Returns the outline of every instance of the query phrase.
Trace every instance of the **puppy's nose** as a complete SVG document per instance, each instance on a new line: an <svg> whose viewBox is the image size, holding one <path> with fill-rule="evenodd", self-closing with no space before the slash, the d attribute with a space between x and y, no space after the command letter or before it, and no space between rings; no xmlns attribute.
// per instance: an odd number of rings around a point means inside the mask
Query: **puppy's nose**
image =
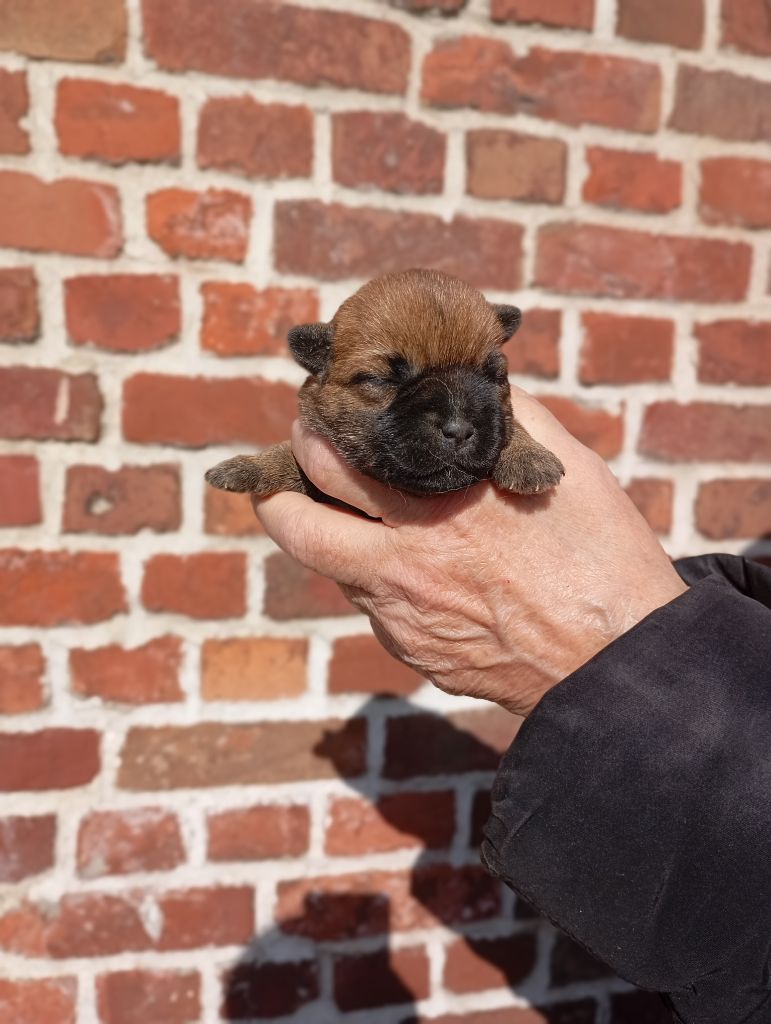
<svg viewBox="0 0 771 1024"><path fill-rule="evenodd" d="M445 437L459 444L469 440L475 433L474 427L469 421L462 417L458 416L454 416L443 422L441 430Z"/></svg>

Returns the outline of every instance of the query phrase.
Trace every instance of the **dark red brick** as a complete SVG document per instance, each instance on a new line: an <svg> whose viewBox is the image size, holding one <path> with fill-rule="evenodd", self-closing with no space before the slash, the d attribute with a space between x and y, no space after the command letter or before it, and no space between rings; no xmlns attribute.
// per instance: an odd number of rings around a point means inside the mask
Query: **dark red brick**
<svg viewBox="0 0 771 1024"><path fill-rule="evenodd" d="M373 276L418 265L433 268L462 277L477 286L509 290L519 287L521 280L522 227L508 222L457 216L449 223L434 214L402 212L362 207L353 208L311 200L287 200L276 203L275 222L275 260L278 271L330 280Z"/></svg>
<svg viewBox="0 0 771 1024"><path fill-rule="evenodd" d="M524 981L536 966L536 943L534 934L519 934L500 939L481 939L469 938L456 940L447 948L444 975L444 986L452 992L465 993L505 987L513 988Z"/></svg>
<svg viewBox="0 0 771 1024"><path fill-rule="evenodd" d="M223 1018L229 1021L279 1017L291 1014L307 1004L316 1000L320 994L319 969L316 960L294 962L260 963L241 962L227 972L223 978L224 996L220 1011Z"/></svg>
<svg viewBox="0 0 771 1024"><path fill-rule="evenodd" d="M38 461L34 456L22 455L0 455L0 527L25 526L39 524L42 519Z"/></svg>
<svg viewBox="0 0 771 1024"><path fill-rule="evenodd" d="M730 383L753 386L771 385L771 321L761 322L741 320L721 320L712 323L695 325L694 331L698 344L698 380L708 383Z"/></svg>
<svg viewBox="0 0 771 1024"><path fill-rule="evenodd" d="M771 20L766 0L722 0L721 10L722 24L722 44L758 56L771 56Z"/></svg>
<svg viewBox="0 0 771 1024"><path fill-rule="evenodd" d="M103 402L96 377L89 373L75 375L42 367L2 367L0 371L0 437L12 440L26 439L94 442L99 438Z"/></svg>
<svg viewBox="0 0 771 1024"><path fill-rule="evenodd" d="M618 0L617 34L630 39L690 49L700 49L703 40L705 18L704 0L681 0L675 5L652 4L646 0Z"/></svg>
<svg viewBox="0 0 771 1024"><path fill-rule="evenodd" d="M711 303L739 301L747 295L753 250L745 243L703 238L667 236L593 224L557 223L544 226L539 230L535 277L536 284L551 290L572 294L585 294L621 298L653 298Z"/></svg>
<svg viewBox="0 0 771 1024"><path fill-rule="evenodd" d="M726 71L714 71L685 65L679 67L676 85L675 103L668 125L678 131L711 136L732 141L771 141L771 82L751 78Z"/></svg>
<svg viewBox="0 0 771 1024"><path fill-rule="evenodd" d="M355 955L338 955L333 958L333 988L335 1004L343 1012L379 1008L385 1006L411 1003L416 1000L425 999L430 995L429 962L426 951L418 946L394 950L387 950Z"/></svg>
<svg viewBox="0 0 771 1024"><path fill-rule="evenodd" d="M88 785L100 771L100 733L93 729L50 728L34 732L0 734L0 790L5 792L24 791L60 790Z"/></svg>
<svg viewBox="0 0 771 1024"><path fill-rule="evenodd" d="M701 461L731 461L746 462L771 460L771 404L737 405L706 401L687 403L660 401L649 405L645 411L638 447L642 454L674 462Z"/></svg>
<svg viewBox="0 0 771 1024"><path fill-rule="evenodd" d="M0 883L13 883L37 875L53 867L55 862L55 847L57 820L55 814L34 816L16 816L0 818ZM0 995L0 1023L2 1020L2 999Z"/></svg>
<svg viewBox="0 0 771 1024"><path fill-rule="evenodd" d="M175 276L119 274L115 275L94 275L71 278L65 281L65 313L69 340L76 345L92 345L107 351L131 353L152 350L166 346L177 339L181 330L181 312L178 280Z"/></svg>
<svg viewBox="0 0 771 1024"><path fill-rule="evenodd" d="M288 384L256 378L193 378L141 372L125 381L123 395L123 434L127 441L143 444L164 444L195 448L213 444L233 444L266 445L288 439L296 412L296 389Z"/></svg>
<svg viewBox="0 0 771 1024"><path fill-rule="evenodd" d="M624 384L648 381L668 381L671 377L674 353L674 323L669 320L647 317L635 317L601 313L583 313L582 320L584 335L578 372L580 381L585 384Z"/></svg>
<svg viewBox="0 0 771 1024"><path fill-rule="evenodd" d="M517 732L518 720L494 707L489 710L457 713L443 717L427 713L403 715L387 719L383 777L398 780L421 776L449 775L472 771L496 771L502 754L508 747Z"/></svg>
<svg viewBox="0 0 771 1024"><path fill-rule="evenodd" d="M765 478L749 479L719 479L700 484L695 507L696 526L704 536L718 540L737 538L748 538L752 539L771 538L771 479Z"/></svg>
<svg viewBox="0 0 771 1024"><path fill-rule="evenodd" d="M334 114L332 118L332 170L334 181L351 188L372 187L396 193L437 194L443 189L446 138L441 132L396 112L349 111Z"/></svg>
<svg viewBox="0 0 771 1024"><path fill-rule="evenodd" d="M274 552L265 559L265 580L264 613L273 619L281 621L298 618L313 618L354 614L355 610L335 582L308 569L283 552Z"/></svg>
<svg viewBox="0 0 771 1024"><path fill-rule="evenodd" d="M199 1020L201 1012L200 977L196 971L154 971L137 969L113 972L96 976L97 1005L101 1024L148 1024L151 1020L167 1024L189 1024L194 1020Z"/></svg>
<svg viewBox="0 0 771 1024"><path fill-rule="evenodd" d="M39 336L40 320L38 308L37 282L34 272L31 268L1 268L0 273L0 342L32 342Z"/></svg>
<svg viewBox="0 0 771 1024"><path fill-rule="evenodd" d="M259 103L249 96L210 98L203 106L199 119L197 143L197 159L199 167L217 169L256 178L308 177L312 173L313 151L313 117L309 107Z"/></svg>
<svg viewBox="0 0 771 1024"><path fill-rule="evenodd" d="M145 52L165 70L180 71L192 70L241 78L269 78L294 82L307 86L328 85L386 93L403 93L406 89L410 57L409 34L393 23L336 11L311 9L286 3L280 5L256 0L142 0Z"/></svg>
<svg viewBox="0 0 771 1024"><path fill-rule="evenodd" d="M460 37L438 42L424 60L421 97L425 104L444 108L465 107L503 114L523 113L572 125L587 123L637 132L655 132L659 122L661 97L661 77L657 65L622 57L582 52L552 51L533 46L525 56L516 56L508 44L500 40L481 37Z"/></svg>

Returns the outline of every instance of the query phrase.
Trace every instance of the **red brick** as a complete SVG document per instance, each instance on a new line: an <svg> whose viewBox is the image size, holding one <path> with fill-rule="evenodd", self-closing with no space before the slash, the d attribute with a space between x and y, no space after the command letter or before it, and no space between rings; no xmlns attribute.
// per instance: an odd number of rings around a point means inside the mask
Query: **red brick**
<svg viewBox="0 0 771 1024"><path fill-rule="evenodd" d="M362 207L354 208L312 200L278 201L275 214L275 260L278 271L332 280L368 277L417 265L436 269L462 277L477 286L508 290L519 287L521 279L522 228L518 225L490 219L473 219L459 214L448 223L434 214L402 212Z"/></svg>
<svg viewBox="0 0 771 1024"><path fill-rule="evenodd" d="M149 611L181 614L196 619L223 619L243 616L246 612L246 555L240 552L204 552L185 556L166 554L155 555L146 561L141 592L142 605Z"/></svg>
<svg viewBox="0 0 771 1024"><path fill-rule="evenodd" d="M165 162L178 163L181 151L181 129L178 99L161 91L122 84L76 79L65 79L59 82L56 101L55 124L61 154L88 159L94 159L118 165L128 162Z"/></svg>
<svg viewBox="0 0 771 1024"><path fill-rule="evenodd" d="M661 534L668 534L672 529L674 486L673 481L669 480L653 478L638 478L632 480L625 490L629 497L654 531Z"/></svg>
<svg viewBox="0 0 771 1024"><path fill-rule="evenodd" d="M582 196L584 200L593 204L614 209L627 209L650 213L666 213L680 206L682 197L682 165L677 161L658 158L657 154L617 150L591 146L586 151L589 173L583 185Z"/></svg>
<svg viewBox="0 0 771 1024"><path fill-rule="evenodd" d="M0 527L23 526L38 524L42 519L40 496L38 461L35 457L24 455L0 455Z"/></svg>
<svg viewBox="0 0 771 1024"><path fill-rule="evenodd" d="M57 820L55 814L25 817L19 816L0 818L0 883L13 883L41 873L54 866ZM2 1001L0 996L0 1021L2 1021Z"/></svg>
<svg viewBox="0 0 771 1024"><path fill-rule="evenodd" d="M147 230L150 237L170 256L207 260L220 260L243 263L248 247L252 205L249 197L232 191L209 189L203 192L174 188L167 188L148 195L146 200Z"/></svg>
<svg viewBox="0 0 771 1024"><path fill-rule="evenodd" d="M191 726L149 727L139 726L130 729L123 746L118 781L119 788L134 790L163 790L183 788L259 784L360 776L366 769L366 720L350 719L344 723L337 720L313 722L278 722L245 724L201 723Z"/></svg>
<svg viewBox="0 0 771 1024"><path fill-rule="evenodd" d="M28 113L29 102L26 73L22 71L10 71L0 67L0 154L22 155L31 152L28 132L19 123ZM0 18L2 13L0 8Z"/></svg>
<svg viewBox="0 0 771 1024"><path fill-rule="evenodd" d="M362 693L407 695L416 691L422 684L423 680L415 671L393 658L372 635L339 638L333 642L327 687L330 693Z"/></svg>
<svg viewBox="0 0 771 1024"><path fill-rule="evenodd" d="M483 939L465 938L454 941L447 949L444 973L444 986L452 992L465 993L498 988L511 988L523 982L532 971L536 963L536 943L534 933L509 936L502 939Z"/></svg>
<svg viewBox="0 0 771 1024"><path fill-rule="evenodd" d="M259 290L245 283L206 282L201 286L204 308L201 335L202 348L222 356L267 355L290 356L286 339L289 330L297 324L314 322L319 319L318 293L312 289L292 289L273 287Z"/></svg>
<svg viewBox="0 0 771 1024"><path fill-rule="evenodd" d="M564 197L567 156L567 147L561 140L544 138L504 130L476 129L466 134L467 193L479 198L551 203L561 203Z"/></svg>
<svg viewBox="0 0 771 1024"><path fill-rule="evenodd" d="M200 977L196 971L176 971L124 970L96 976L97 1003L100 1023L105 1024L146 1024L150 1021L157 1021L166 1024L188 1024L201 1016Z"/></svg>
<svg viewBox="0 0 771 1024"><path fill-rule="evenodd" d="M552 51L533 46L525 56L516 56L508 44L500 40L481 37L462 37L438 42L423 63L422 100L429 105L439 107L471 107L482 111L509 114L523 113L572 125L590 123L637 132L654 132L658 127L661 98L661 77L657 65L626 58L580 52Z"/></svg>
<svg viewBox="0 0 771 1024"><path fill-rule="evenodd" d="M707 401L687 403L660 401L646 407L638 448L642 454L674 462L731 460L740 462L771 461L771 405L736 405Z"/></svg>
<svg viewBox="0 0 771 1024"><path fill-rule="evenodd" d="M622 384L650 381L666 381L671 378L674 350L674 323L669 320L646 317L637 317L600 313L583 313L582 318L584 338L580 354L579 379L583 384L595 384L599 383Z"/></svg>
<svg viewBox="0 0 771 1024"><path fill-rule="evenodd" d="M444 134L422 123L411 120L399 112L350 111L334 114L332 118L332 171L334 180L348 188L373 187L396 193L439 194L443 189L446 140Z"/></svg>
<svg viewBox="0 0 771 1024"><path fill-rule="evenodd" d="M225 492L207 486L204 495L204 517L206 533L221 536L260 536L265 534L254 513L249 495Z"/></svg>
<svg viewBox="0 0 771 1024"><path fill-rule="evenodd" d="M84 62L111 63L122 61L126 51L127 19L123 0L58 0L54 6L42 0L0 0L0 49L18 52L31 57Z"/></svg>
<svg viewBox="0 0 771 1024"><path fill-rule="evenodd" d="M707 324L697 324L694 330L698 343L698 380L708 383L731 383L754 386L771 385L771 321L759 322L740 320L722 320Z"/></svg>
<svg viewBox="0 0 771 1024"><path fill-rule="evenodd" d="M668 125L680 132L713 136L722 139L740 141L771 141L771 83L724 71L710 71L700 68L681 65L678 70L674 107Z"/></svg>
<svg viewBox="0 0 771 1024"><path fill-rule="evenodd" d="M704 222L710 224L725 224L749 228L771 228L771 162L742 158L724 157L704 160L701 164L701 185L699 199L699 213Z"/></svg>
<svg viewBox="0 0 771 1024"><path fill-rule="evenodd" d="M308 808L304 806L276 806L264 805L212 814L207 817L207 858L212 861L246 861L301 856L308 851L310 831L310 818Z"/></svg>
<svg viewBox="0 0 771 1024"><path fill-rule="evenodd" d="M123 811L92 812L81 821L78 832L77 851L77 869L80 877L91 878L107 875L121 875L137 872L170 870L185 861L185 853L178 820L172 812L157 808L135 808Z"/></svg>
<svg viewBox="0 0 771 1024"><path fill-rule="evenodd" d="M40 324L38 305L37 282L34 272L31 268L1 268L0 273L0 342L32 342L39 336Z"/></svg>
<svg viewBox="0 0 771 1024"><path fill-rule="evenodd" d="M47 627L68 624L90 624L104 621L127 610L126 598L121 579L118 554L102 552L80 552L4 549L0 551L0 624Z"/></svg>
<svg viewBox="0 0 771 1024"><path fill-rule="evenodd" d="M205 640L203 644L201 666L201 686L203 699L213 701L231 701L266 700L297 697L306 690L308 647L307 640L299 638L264 637L258 637Z"/></svg>
<svg viewBox="0 0 771 1024"><path fill-rule="evenodd" d="M586 405L561 396L539 396L539 400L562 424L571 433L583 444L590 448L606 459L615 458L621 451L624 431L623 416L598 407Z"/></svg>
<svg viewBox="0 0 771 1024"><path fill-rule="evenodd" d="M70 255L111 258L119 254L123 246L122 220L119 194L113 185L68 178L48 182L21 171L0 170L0 246L33 251L62 253Z"/></svg>
<svg viewBox="0 0 771 1024"><path fill-rule="evenodd" d="M721 14L722 18L722 45L736 48L745 52L761 56L771 56L771 23L766 0L722 0Z"/></svg>
<svg viewBox="0 0 771 1024"><path fill-rule="evenodd" d="M66 493L62 524L63 531L74 533L90 532L107 535L135 534L144 528L159 533L173 531L179 528L181 521L181 494L179 468L174 465L140 466L125 466L113 472L98 466L79 465L67 468Z"/></svg>
<svg viewBox="0 0 771 1024"><path fill-rule="evenodd" d="M163 636L137 647L127 648L114 644L91 649L77 648L70 651L69 662L73 691L81 697L98 697L111 702L130 704L138 704L181 701L184 696L179 680L182 658L182 646L179 637Z"/></svg>
<svg viewBox="0 0 771 1024"><path fill-rule="evenodd" d="M213 444L234 444L266 445L288 439L296 412L296 388L282 382L268 381L258 377L233 379L213 378L192 378L160 374L140 373L125 381L123 393L123 434L127 441L144 444L165 444L195 448Z"/></svg>
<svg viewBox="0 0 771 1024"><path fill-rule="evenodd" d="M40 709L47 702L44 687L45 662L40 646L34 642L20 645L0 645L0 714L4 715L24 713Z"/></svg>
<svg viewBox="0 0 771 1024"><path fill-rule="evenodd" d="M450 791L404 792L380 797L376 804L357 798L337 798L332 801L328 817L325 852L332 856L359 856L371 853L385 853L400 849L411 848L445 849L450 846L455 832L455 804L454 793Z"/></svg>
<svg viewBox="0 0 771 1024"><path fill-rule="evenodd" d="M558 377L560 366L560 341L562 317L560 311L543 309L526 310L520 330L501 348L508 361L508 368L510 373L547 378Z"/></svg>
<svg viewBox="0 0 771 1024"><path fill-rule="evenodd" d="M233 1021L257 1018L271 1018L289 1015L319 997L320 991L318 962L314 960L295 962L266 962L256 963L244 960L226 972L223 978L224 994L220 1012L224 1020Z"/></svg>
<svg viewBox="0 0 771 1024"><path fill-rule="evenodd" d="M76 345L92 345L108 351L132 353L146 351L163 347L178 339L181 328L181 313L178 279L174 276L117 274L113 275L93 275L71 278L64 282L66 323L70 342Z"/></svg>
<svg viewBox="0 0 771 1024"><path fill-rule="evenodd" d="M406 872L364 872L360 874L301 879L279 883L276 919L281 931L319 941L334 941L380 935L390 932L435 927L437 922L448 925L495 918L500 912L500 884L478 866L452 867L446 864L433 864Z"/></svg>
<svg viewBox="0 0 771 1024"><path fill-rule="evenodd" d="M88 784L97 776L100 768L99 746L101 734L93 729L50 728L34 732L0 734L0 788L3 792L54 790L68 789Z"/></svg>
<svg viewBox="0 0 771 1024"><path fill-rule="evenodd" d="M193 70L241 78L268 78L294 82L307 86L326 85L386 93L405 93L410 59L410 41L406 31L392 23L335 11L313 10L285 3L278 5L260 0L219 0L202 3L198 0L142 0L146 53L164 69L175 71Z"/></svg>
<svg viewBox="0 0 771 1024"><path fill-rule="evenodd" d="M265 559L265 580L264 613L273 619L281 621L298 618L314 618L355 614L355 610L335 582L314 572L282 552L275 552Z"/></svg>
<svg viewBox="0 0 771 1024"><path fill-rule="evenodd" d="M739 301L745 297L750 277L752 250L747 244L713 239L667 236L589 224L557 223L544 226L539 230L535 277L536 285L568 294L585 294L621 298L652 298L709 303Z"/></svg>
<svg viewBox="0 0 771 1024"><path fill-rule="evenodd" d="M125 952L186 950L209 946L227 946L246 943L254 932L253 889L247 886L221 886L172 891L154 894L147 892L110 893L88 892L63 896L57 905L22 905L0 917L0 947L58 959L74 957L101 957ZM151 920L161 922L158 930L148 925L148 914Z"/></svg>
<svg viewBox="0 0 771 1024"><path fill-rule="evenodd" d="M387 720L384 760L382 772L384 779L399 780L422 776L437 776L496 770L502 753L508 748L517 731L519 720L497 708L491 708L479 711L459 712L442 717L431 713L409 714L391 718Z"/></svg>
<svg viewBox="0 0 771 1024"><path fill-rule="evenodd" d="M77 981L73 978L60 977L55 979L38 978L27 980L0 979L0 1024L72 1024L76 1023Z"/></svg>
<svg viewBox="0 0 771 1024"><path fill-rule="evenodd" d="M335 1003L341 1011L347 1012L400 1004L409 1004L416 1000L429 998L430 993L429 962L426 950L417 946L395 950L386 950L354 955L338 955L333 958L333 991Z"/></svg>
<svg viewBox="0 0 771 1024"><path fill-rule="evenodd" d="M197 143L198 167L217 169L256 178L309 177L312 171L313 153L313 116L309 107L259 103L248 96L209 99L203 106L199 119Z"/></svg>
<svg viewBox="0 0 771 1024"><path fill-rule="evenodd" d="M696 526L702 534L712 539L747 538L757 539L771 537L771 478L754 479L723 479L700 484L695 508Z"/></svg>
<svg viewBox="0 0 771 1024"><path fill-rule="evenodd" d="M646 0L619 0L616 31L618 35L631 39L696 50L701 47L704 34L704 0L681 0L675 5L652 4Z"/></svg>
<svg viewBox="0 0 771 1024"><path fill-rule="evenodd" d="M77 441L93 442L99 439L103 403L96 376L88 373L74 375L42 367L2 367L0 371L0 437L12 440L23 439Z"/></svg>
<svg viewBox="0 0 771 1024"><path fill-rule="evenodd" d="M549 0L548 4L540 0L492 0L491 9L491 16L494 21L524 23L537 23L549 26L591 30L594 20L594 0Z"/></svg>

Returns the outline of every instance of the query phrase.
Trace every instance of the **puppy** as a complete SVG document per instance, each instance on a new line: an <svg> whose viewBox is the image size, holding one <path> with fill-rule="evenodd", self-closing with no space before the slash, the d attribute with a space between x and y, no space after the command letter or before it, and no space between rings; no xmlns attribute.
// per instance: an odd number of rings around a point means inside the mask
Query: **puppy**
<svg viewBox="0 0 771 1024"><path fill-rule="evenodd" d="M536 494L556 485L565 471L560 461L526 432L513 416L505 357L499 349L520 326L521 314L515 306L489 304L480 292L461 280L436 271L410 270L371 280L341 305L331 322L297 326L288 333L294 359L310 373L299 393L300 420L324 437L355 469L389 486L414 495L435 495L464 488L490 478L500 489L520 494ZM322 497L296 464L287 441L256 455L241 455L222 462L205 473L208 483L221 489L267 496L285 489Z"/></svg>

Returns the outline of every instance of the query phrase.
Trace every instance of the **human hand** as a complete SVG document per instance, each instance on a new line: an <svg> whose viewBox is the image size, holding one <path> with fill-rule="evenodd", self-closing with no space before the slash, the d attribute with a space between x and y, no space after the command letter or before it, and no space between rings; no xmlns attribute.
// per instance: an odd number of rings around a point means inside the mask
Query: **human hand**
<svg viewBox="0 0 771 1024"><path fill-rule="evenodd" d="M324 440L295 423L292 441L294 454L315 486L381 521L373 522L286 491L253 503L268 535L303 564L338 581L354 604L369 616L375 634L388 651L447 692L492 700L514 713L527 716L546 691L655 609L686 591L660 544L601 458L574 439L544 407L518 388L512 389L513 412L523 426L562 460L567 473L556 491L527 497L501 493L490 482L437 497L411 497L353 471Z"/></svg>

